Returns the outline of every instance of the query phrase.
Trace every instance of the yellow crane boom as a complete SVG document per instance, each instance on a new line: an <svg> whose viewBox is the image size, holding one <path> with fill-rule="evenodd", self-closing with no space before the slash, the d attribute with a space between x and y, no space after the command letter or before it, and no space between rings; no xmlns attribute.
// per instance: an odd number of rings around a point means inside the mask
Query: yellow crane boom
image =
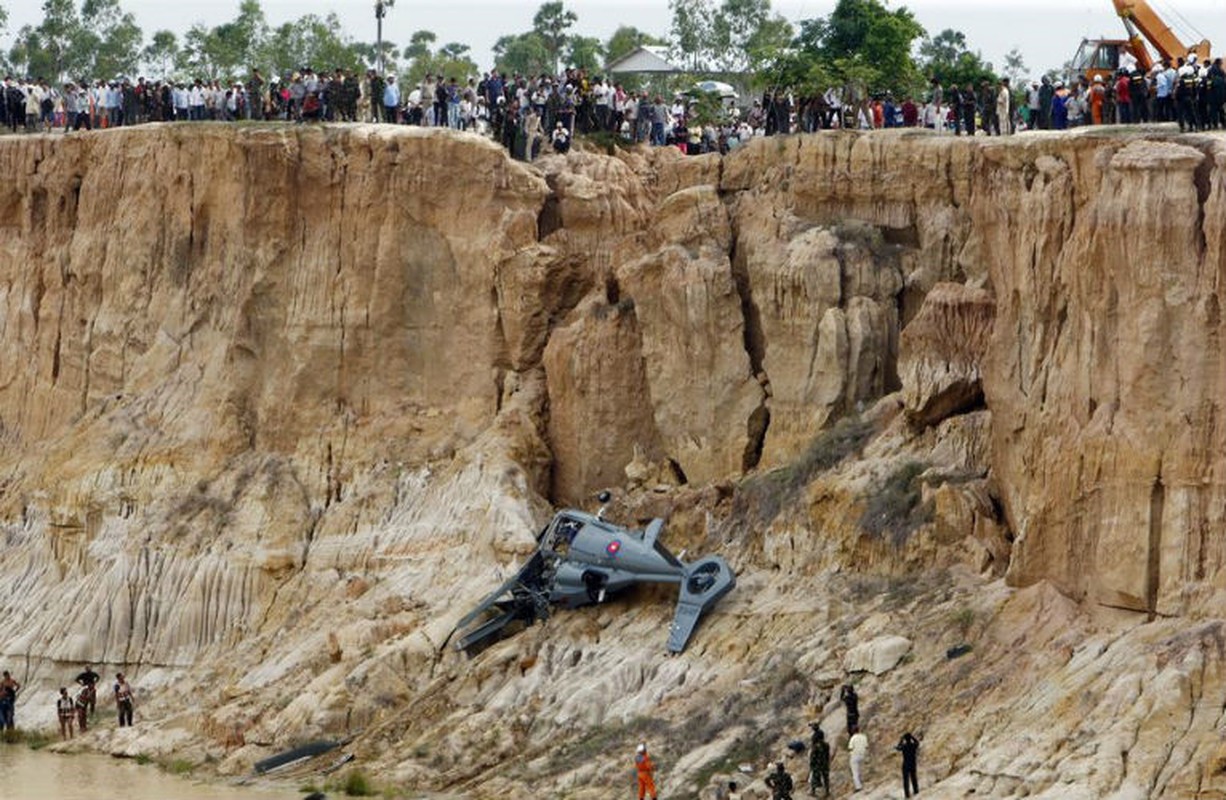
<svg viewBox="0 0 1226 800"><path fill-rule="evenodd" d="M1206 39L1192 45L1184 44L1170 26L1164 22L1147 0L1113 0L1116 11L1128 27L1134 52L1140 60L1138 32L1157 50L1161 57L1172 62L1194 52L1202 63L1210 57L1211 44Z"/></svg>

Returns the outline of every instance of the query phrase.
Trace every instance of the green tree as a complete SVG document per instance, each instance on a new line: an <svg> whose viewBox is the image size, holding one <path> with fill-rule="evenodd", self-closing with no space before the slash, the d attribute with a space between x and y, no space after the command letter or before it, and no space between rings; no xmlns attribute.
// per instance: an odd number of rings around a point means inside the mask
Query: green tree
<svg viewBox="0 0 1226 800"><path fill-rule="evenodd" d="M566 62L568 66L583 69L590 73L598 72L603 68L604 60L604 47L598 38L575 35L571 37L567 47L566 56Z"/></svg>
<svg viewBox="0 0 1226 800"><path fill-rule="evenodd" d="M496 70L510 74L533 75L556 72L556 60L551 57L548 47L539 34L533 30L527 33L506 35L496 41L493 48Z"/></svg>
<svg viewBox="0 0 1226 800"><path fill-rule="evenodd" d="M453 77L461 83L477 73L478 67L469 55L471 48L467 44L452 42L443 45L435 51L429 46L438 39L432 31L416 31L411 38L409 46L405 48L405 56L411 58L407 71L401 78L405 86L417 85L427 74L439 76L449 79Z"/></svg>
<svg viewBox="0 0 1226 800"><path fill-rule="evenodd" d="M996 77L993 73L991 65L984 62L980 54L969 49L965 36L962 32L950 29L945 29L933 37L925 39L920 46L921 68L926 76L940 80L948 85L954 84L963 86L969 83L977 86L984 80L994 81Z"/></svg>
<svg viewBox="0 0 1226 800"><path fill-rule="evenodd" d="M1024 57L1018 48L1014 47L1005 57L1003 69L1001 71L1002 77L1007 77L1010 81L1012 86L1016 87L1021 84L1027 75L1028 69L1024 61Z"/></svg>
<svg viewBox="0 0 1226 800"><path fill-rule="evenodd" d="M37 27L28 25L19 30L13 47L9 55L14 65L24 65L25 71L36 76L44 76L58 83L69 77L77 81L85 77L86 60L73 48L82 34L80 17L73 0L44 0L42 20Z"/></svg>
<svg viewBox="0 0 1226 800"><path fill-rule="evenodd" d="M273 75L292 72L304 66L323 71L339 68L349 70L363 69L362 48L346 35L335 12L329 12L325 17L309 14L283 24L272 31L264 48L261 62L267 64Z"/></svg>
<svg viewBox="0 0 1226 800"><path fill-rule="evenodd" d="M539 36L551 61L553 72L557 72L559 60L570 37L568 32L578 19L574 12L566 8L561 0L552 0L541 5L533 19L533 32Z"/></svg>
<svg viewBox="0 0 1226 800"><path fill-rule="evenodd" d="M704 58L709 51L712 38L712 14L707 0L669 0L669 6L672 17L670 28L670 54L678 63L686 65L692 71L700 71L705 69Z"/></svg>
<svg viewBox="0 0 1226 800"><path fill-rule="evenodd" d="M141 61L158 77L164 78L170 75L174 65L178 58L179 47L177 37L171 30L161 30L154 33L149 43L140 53Z"/></svg>
<svg viewBox="0 0 1226 800"><path fill-rule="evenodd" d="M408 59L414 59L430 55L433 43L437 40L437 36L434 32L425 30L419 30L414 32L411 36L409 45L403 51L404 57Z"/></svg>
<svg viewBox="0 0 1226 800"><path fill-rule="evenodd" d="M892 11L880 0L840 0L829 17L801 21L798 32L789 48L777 49L774 60L764 60L763 68L772 82L806 91L820 91L832 85L844 87L855 97L863 98L868 91L890 90L901 96L915 91L923 83L912 53L914 42L924 35L924 30L905 7Z"/></svg>
<svg viewBox="0 0 1226 800"><path fill-rule="evenodd" d="M673 15L671 30L673 57L694 71L735 72L740 73L757 71L772 63L784 54L793 35L791 25L771 9L770 0L722 0L715 6L710 0L695 0L691 2L673 0L670 5Z"/></svg>
<svg viewBox="0 0 1226 800"><path fill-rule="evenodd" d="M623 57L641 46L648 45L662 46L668 43L664 40L642 31L632 26L622 25L613 33L604 45L606 63L611 63Z"/></svg>
<svg viewBox="0 0 1226 800"><path fill-rule="evenodd" d="M82 66L90 76L107 79L122 75L130 75L135 72L138 66L143 35L132 14L121 9L117 0L84 0L81 10L81 23L73 37L73 49L84 62Z"/></svg>

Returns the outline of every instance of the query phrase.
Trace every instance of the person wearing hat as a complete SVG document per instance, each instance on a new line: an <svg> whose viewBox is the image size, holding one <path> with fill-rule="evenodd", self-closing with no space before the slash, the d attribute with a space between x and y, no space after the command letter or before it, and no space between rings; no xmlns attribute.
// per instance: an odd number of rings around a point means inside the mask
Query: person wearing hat
<svg viewBox="0 0 1226 800"><path fill-rule="evenodd" d="M819 787L824 789L825 796L829 796L830 790L830 779L829 775L830 755L829 745L820 726L819 722L815 721L809 724L812 732L810 744L809 757L810 778L809 780L811 793L816 796Z"/></svg>
<svg viewBox="0 0 1226 800"><path fill-rule="evenodd" d="M635 762L638 790L638 800L644 800L645 796L650 796L651 800L657 800L657 793L654 781L654 765L648 752L646 742L640 742L636 749Z"/></svg>
<svg viewBox="0 0 1226 800"><path fill-rule="evenodd" d="M1103 125L1103 108L1106 96L1106 91L1103 80L1102 75L1095 75L1092 86L1089 91L1089 103L1091 119L1091 124L1096 125Z"/></svg>
<svg viewBox="0 0 1226 800"><path fill-rule="evenodd" d="M792 778L786 771L784 761L778 761L774 772L767 775L764 782L772 791L772 800L792 800L791 793L794 787Z"/></svg>

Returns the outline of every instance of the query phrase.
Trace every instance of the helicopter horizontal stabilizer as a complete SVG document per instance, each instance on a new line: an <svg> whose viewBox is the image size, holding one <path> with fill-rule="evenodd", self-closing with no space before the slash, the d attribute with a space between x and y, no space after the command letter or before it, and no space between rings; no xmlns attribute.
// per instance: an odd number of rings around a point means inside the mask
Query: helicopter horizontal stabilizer
<svg viewBox="0 0 1226 800"><path fill-rule="evenodd" d="M683 651L701 616L736 586L735 574L721 556L708 556L686 565L677 608L670 630L667 648L670 653L679 653Z"/></svg>

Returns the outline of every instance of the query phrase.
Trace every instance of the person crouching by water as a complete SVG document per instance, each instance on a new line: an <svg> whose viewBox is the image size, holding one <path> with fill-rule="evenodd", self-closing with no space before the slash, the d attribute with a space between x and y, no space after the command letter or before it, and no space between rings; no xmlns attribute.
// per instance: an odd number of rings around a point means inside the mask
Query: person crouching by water
<svg viewBox="0 0 1226 800"><path fill-rule="evenodd" d="M75 713L75 702L69 695L66 687L61 687L59 696L56 703L57 716L59 721L61 738L65 740L73 738L73 726Z"/></svg>
<svg viewBox="0 0 1226 800"><path fill-rule="evenodd" d="M133 722L133 691L122 673L117 673L113 690L119 717L119 727L132 726Z"/></svg>

